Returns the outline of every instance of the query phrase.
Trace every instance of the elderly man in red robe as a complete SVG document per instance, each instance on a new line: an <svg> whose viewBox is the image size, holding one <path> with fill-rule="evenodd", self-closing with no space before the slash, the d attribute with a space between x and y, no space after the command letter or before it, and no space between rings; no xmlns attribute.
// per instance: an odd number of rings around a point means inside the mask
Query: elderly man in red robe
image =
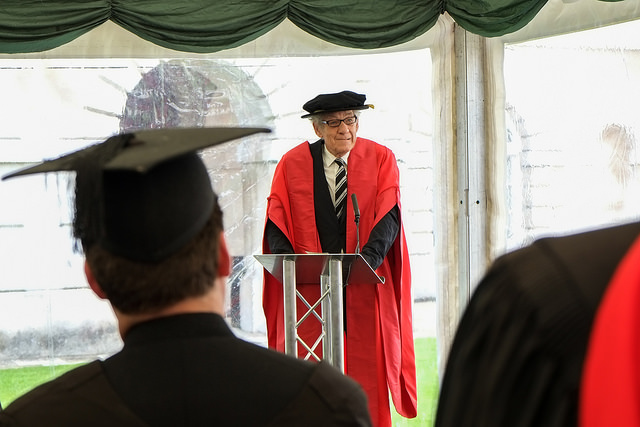
<svg viewBox="0 0 640 427"><path fill-rule="evenodd" d="M366 391L374 424L379 427L391 426L389 390L398 414L412 419L417 413L415 360L412 325L411 277L407 247L401 219L399 183L399 172L394 154L388 148L370 140L357 137L360 111L374 107L365 103L365 95L344 91L339 93L321 94L304 104L303 108L307 113L301 118L310 118L315 132L320 139L312 143L307 141L288 151L277 165L268 202L263 247L264 253L355 253L359 241L365 242L360 253L378 275L385 278L384 283L375 284L351 283L344 289L345 372L360 383ZM267 324L269 346L284 352L283 290L281 284L265 271L263 303ZM320 322L305 321L298 329L298 334L308 343L314 343L320 333ZM310 301L317 301L320 294L319 284L298 284L297 289ZM347 195L355 194L360 213L359 227L356 223L352 197ZM296 311L300 319L301 308Z"/></svg>

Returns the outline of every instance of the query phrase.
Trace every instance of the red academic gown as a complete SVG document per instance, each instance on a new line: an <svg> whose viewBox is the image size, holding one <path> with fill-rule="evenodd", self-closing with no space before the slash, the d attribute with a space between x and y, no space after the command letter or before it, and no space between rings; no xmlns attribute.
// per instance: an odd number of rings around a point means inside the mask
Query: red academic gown
<svg viewBox="0 0 640 427"><path fill-rule="evenodd" d="M389 390L398 413L409 418L415 417L417 413L416 375L412 323L411 279L407 246L401 220L399 234L376 273L385 278L385 283L376 285L351 283L346 288L346 315L345 372L360 383L367 394L374 425L381 426L390 425ZM276 167L267 209L267 216L287 237L292 244L295 253L318 253L322 251L315 221L313 186L313 163L308 141L287 152ZM356 193L360 212L360 240L363 247L374 225L397 204L400 208L399 174L395 157L389 148L359 137L348 158L348 194ZM283 293L281 284L265 271L263 301L267 325L269 347L284 351ZM352 201L348 196L346 245L347 253L355 252L357 238ZM320 332L320 322L305 321L297 331L307 342L313 343ZM319 299L319 284L298 284L298 289L310 302ZM270 253L266 238L263 244L263 253ZM298 304L298 318L303 310Z"/></svg>
<svg viewBox="0 0 640 427"><path fill-rule="evenodd" d="M640 426L640 245L640 239L637 239L618 267L605 293L596 315L589 342L583 372L580 396L579 427Z"/></svg>

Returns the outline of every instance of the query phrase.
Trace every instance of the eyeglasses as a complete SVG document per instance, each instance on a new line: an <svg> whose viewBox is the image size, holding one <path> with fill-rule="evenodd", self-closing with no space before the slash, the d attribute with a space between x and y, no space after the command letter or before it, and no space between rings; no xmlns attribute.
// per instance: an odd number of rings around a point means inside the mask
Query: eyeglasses
<svg viewBox="0 0 640 427"><path fill-rule="evenodd" d="M331 127L339 127L343 121L347 126L348 126L352 125L356 123L358 119L356 116L352 116L344 119L335 119L324 121L321 122Z"/></svg>

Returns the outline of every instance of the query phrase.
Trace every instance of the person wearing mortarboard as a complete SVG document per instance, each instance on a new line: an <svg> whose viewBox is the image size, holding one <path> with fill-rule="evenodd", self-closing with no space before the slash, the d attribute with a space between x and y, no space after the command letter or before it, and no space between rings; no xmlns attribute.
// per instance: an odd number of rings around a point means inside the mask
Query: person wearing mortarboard
<svg viewBox="0 0 640 427"><path fill-rule="evenodd" d="M364 244L360 253L377 274L385 278L385 283L373 285L349 282L345 289L344 307L345 349L345 373L358 381L366 390L374 425L382 427L391 425L389 390L398 414L412 419L417 413L415 360L412 325L411 279L408 253L400 213L399 172L394 154L390 149L371 140L357 137L360 111L374 106L365 103L365 95L344 91L339 93L321 94L304 104L303 108L307 113L301 118L310 118L315 132L320 139L312 143L306 141L284 154L276 168L268 201L263 247L263 253L355 253L360 239ZM283 297L282 284L265 272L263 302L267 325L269 346L284 352ZM320 322L303 322L296 333L307 343L315 342L320 333ZM319 284L298 284L297 288L309 302L319 299ZM352 197L355 193L360 216L358 240ZM299 346L298 355L302 357L307 353ZM341 177L341 166L346 170L346 179ZM341 192L341 180L346 186L346 192ZM298 317L305 313L298 308Z"/></svg>
<svg viewBox="0 0 640 427"><path fill-rule="evenodd" d="M122 350L103 361L98 360L75 369L25 394L0 412L0 426L18 426L200 426L223 425L263 426L370 426L365 394L358 384L325 362L320 365L295 359L236 338L224 320L225 281L231 267L223 233L222 215L205 166L196 150L267 130L260 128L201 128L151 130L113 136L103 143L5 176L10 177L43 172L76 171L74 234L80 242L86 259L85 272L90 288L112 306L124 344Z"/></svg>

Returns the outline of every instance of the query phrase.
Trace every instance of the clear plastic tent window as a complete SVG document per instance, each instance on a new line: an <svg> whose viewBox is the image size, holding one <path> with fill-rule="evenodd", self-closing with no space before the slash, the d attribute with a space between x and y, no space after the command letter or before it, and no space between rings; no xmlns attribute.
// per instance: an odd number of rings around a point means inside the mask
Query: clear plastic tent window
<svg viewBox="0 0 640 427"><path fill-rule="evenodd" d="M1 107L6 121L0 153L2 174L42 159L53 157L102 140L115 132L145 128L207 126L265 126L274 129L268 136L253 136L202 152L223 209L226 235L234 266L228 281L228 320L241 337L265 345L265 320L261 308L262 269L252 256L260 253L267 197L275 164L286 150L304 141L317 139L309 121L301 118L302 104L319 93L348 89L364 93L377 108L361 116L360 135L390 146L396 153L401 171L407 225L414 231L412 247L416 274L427 277L416 281L416 298L434 299L432 239L423 240L424 233L431 233L431 131L430 92L426 84L419 90L410 87L431 71L429 50L394 54L390 56L408 72L401 80L379 67L381 56L231 60L119 60L115 59L75 60L24 60L0 69L2 90L8 102ZM109 306L92 295L84 281L81 254L74 252L70 229L72 174L51 174L0 182L3 209L0 213L0 324L0 343L0 365L45 362L49 360L87 360L116 352L121 344ZM314 68L332 70L321 81L307 70ZM411 98L398 98L399 93L411 93Z"/></svg>

